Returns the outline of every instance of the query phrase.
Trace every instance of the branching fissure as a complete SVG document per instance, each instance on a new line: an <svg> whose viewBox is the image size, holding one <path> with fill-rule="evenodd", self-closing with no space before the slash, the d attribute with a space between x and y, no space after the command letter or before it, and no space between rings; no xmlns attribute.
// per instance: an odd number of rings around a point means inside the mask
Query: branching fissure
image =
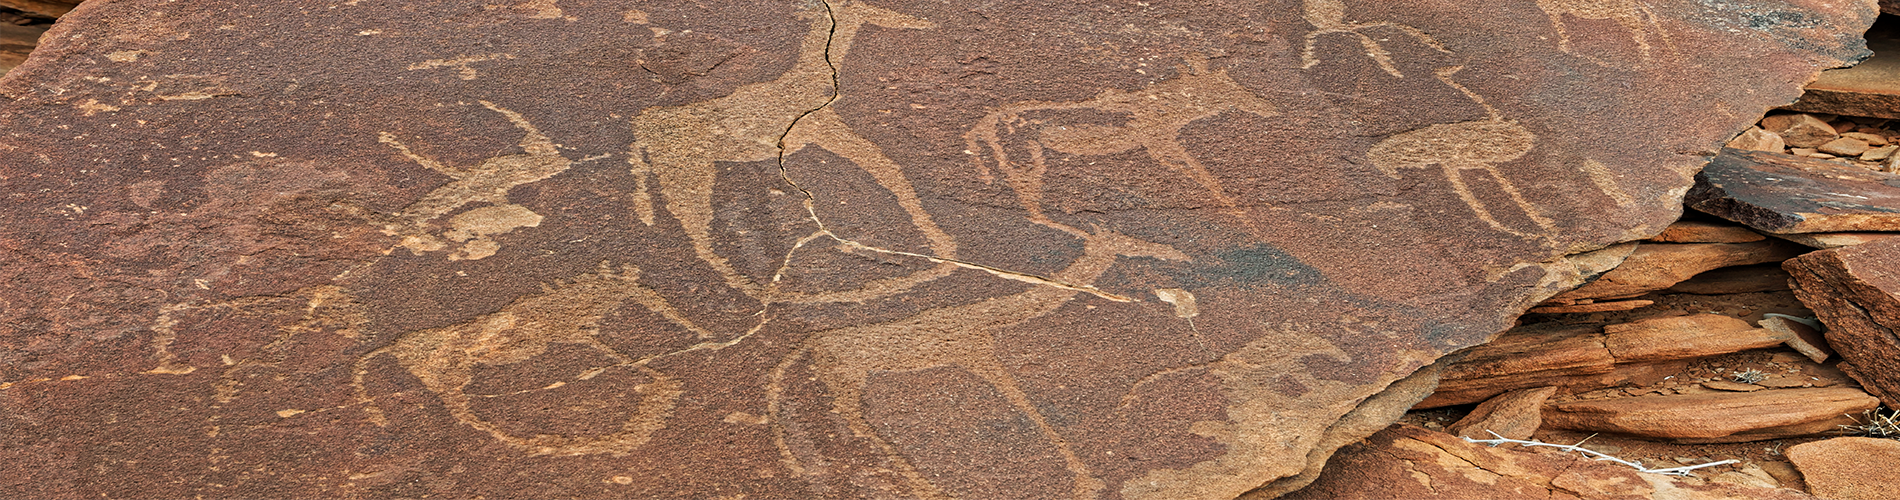
<svg viewBox="0 0 1900 500"><path fill-rule="evenodd" d="M1107 292L1088 285L1078 285L1039 275L1008 270L966 261L932 255L881 248L842 237L829 229L816 211L815 194L796 182L790 174L787 164L787 140L804 119L831 106L842 97L842 88L838 61L834 60L833 45L835 41L839 22L834 8L829 1L820 3L824 6L824 13L832 25L825 45L824 60L830 70L831 96L821 105L802 113L791 121L777 139L777 165L783 181L803 195L802 202L809 218L818 228L817 233L853 249L892 255L924 259L937 264L946 264L988 273L1001 278L1042 286L1048 286L1085 293L1116 302L1140 302L1137 298ZM780 270L789 269L793 252L788 252L785 261L781 263Z"/></svg>

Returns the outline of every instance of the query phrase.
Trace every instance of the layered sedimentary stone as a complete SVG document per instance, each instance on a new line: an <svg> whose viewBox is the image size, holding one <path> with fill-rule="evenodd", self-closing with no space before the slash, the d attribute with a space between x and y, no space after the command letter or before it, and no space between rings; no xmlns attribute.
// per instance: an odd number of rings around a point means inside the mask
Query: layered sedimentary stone
<svg viewBox="0 0 1900 500"><path fill-rule="evenodd" d="M1332 462L1328 474L1307 489L1288 496L1295 499L1328 500L1571 498L1590 500L1635 499L1717 500L1722 499L1797 500L1816 498L1792 489L1778 488L1760 479L1752 481L1724 481L1727 471L1708 480L1643 473L1622 465L1549 450L1491 446L1468 442L1456 436L1408 425L1398 425L1342 449Z"/></svg>
<svg viewBox="0 0 1900 500"><path fill-rule="evenodd" d="M1900 175L1873 171L1823 160L1771 153L1725 149L1697 177L1697 184L1686 196L1685 202L1690 207L1772 233L1813 233L1869 231L1900 231Z"/></svg>
<svg viewBox="0 0 1900 500"><path fill-rule="evenodd" d="M89 1L63 18L28 62L0 81L0 190L8 217L0 225L0 383L7 396L0 497L695 497L1232 498L1263 485L1282 492L1426 390L1392 383L1505 329L1520 311L1600 270L1599 255L1565 256L1651 235L1673 220L1690 173L1764 108L1789 101L1814 71L1854 60L1873 7L1770 1L1608 8L1592 2L1305 2L1112 4L1080 11L1030 2L797 1L785 2L191 2Z"/></svg>
<svg viewBox="0 0 1900 500"><path fill-rule="evenodd" d="M1827 344L1844 359L1842 369L1891 407L1900 406L1900 339L1895 332L1900 330L1900 239L1887 239L1871 243L1814 252L1784 263L1784 267L1792 274L1795 293L1819 318L1826 327L1824 334Z"/></svg>

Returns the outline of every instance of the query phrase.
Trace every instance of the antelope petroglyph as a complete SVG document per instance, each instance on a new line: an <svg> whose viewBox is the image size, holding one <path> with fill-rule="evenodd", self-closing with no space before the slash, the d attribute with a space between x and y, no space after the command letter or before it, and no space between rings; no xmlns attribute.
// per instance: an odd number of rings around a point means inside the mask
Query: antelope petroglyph
<svg viewBox="0 0 1900 500"><path fill-rule="evenodd" d="M1110 155L1143 148L1152 159L1193 181L1223 208L1253 227L1243 205L1225 190L1221 182L1182 145L1180 134L1189 124L1233 110L1268 118L1279 114L1275 106L1231 78L1225 70L1208 71L1204 59L1190 58L1177 77L1134 91L1109 89L1088 100L1063 102L1030 101L1012 104L993 111L964 135L967 150L974 156L980 173L986 181L993 176L981 153L988 151L1034 222L1054 227L1060 226L1046 216L1041 205L1044 175L1047 169L1044 148L1075 155ZM1025 118L1026 113L1054 110L1088 110L1127 115L1129 119L1121 125L1057 124ZM1039 137L1030 143L1029 162L1012 160L1005 147L1004 135L1032 126ZM1073 229L1057 227L1078 236L1083 236Z"/></svg>
<svg viewBox="0 0 1900 500"><path fill-rule="evenodd" d="M1652 35L1662 43L1662 50L1673 53L1676 49L1667 32L1647 5L1637 0L1536 0L1537 5L1547 14L1557 34L1558 46L1561 51L1583 57L1601 65L1609 66L1593 55L1577 53L1571 49L1565 14L1588 20L1612 20L1627 30L1639 49L1640 59L1645 63L1652 62L1656 49L1650 41Z"/></svg>
<svg viewBox="0 0 1900 500"><path fill-rule="evenodd" d="M649 174L656 179L668 213L681 223L697 257L723 276L730 287L769 302L777 298L774 290L739 273L727 258L713 249L713 190L716 179L716 162L751 162L781 159L807 146L817 146L842 156L869 172L880 185L891 192L929 242L934 258L955 259L956 244L933 220L899 166L872 143L855 133L828 106L837 98L836 67L849 51L864 24L901 29L927 29L936 26L929 21L853 1L823 3L820 11L806 14L814 18L793 67L775 80L742 86L728 96L688 105L645 110L632 121L638 140L632 145L629 160L637 180L635 208L644 224L653 225L655 213L644 181ZM941 261L938 266L897 282L883 284L884 293L895 293L917 283L946 275L956 267ZM831 236L812 211L823 235ZM861 293L844 300L862 300ZM824 301L805 296L804 301Z"/></svg>

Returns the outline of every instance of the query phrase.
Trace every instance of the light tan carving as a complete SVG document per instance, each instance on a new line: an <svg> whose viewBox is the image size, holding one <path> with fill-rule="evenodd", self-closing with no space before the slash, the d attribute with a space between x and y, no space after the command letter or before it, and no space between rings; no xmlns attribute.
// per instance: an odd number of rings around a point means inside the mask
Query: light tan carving
<svg viewBox="0 0 1900 500"><path fill-rule="evenodd" d="M300 302L304 303L302 317L294 323L279 328L262 351L277 354L296 335L321 331L333 327L338 334L354 339L368 321L357 300L338 286L315 286L301 289L282 295L253 296L206 304L184 303L161 306L150 328L154 333L152 341L156 367L143 373L178 375L190 374L201 368L180 361L171 348L178 338L178 315L187 311L208 310L230 311L236 314L256 316L281 311ZM249 359L231 359L226 355L227 360L223 386L236 386L232 373L252 366L276 364L282 360L266 362ZM226 390L221 388L218 398L222 403L230 400Z"/></svg>
<svg viewBox="0 0 1900 500"><path fill-rule="evenodd" d="M1600 65L1611 66L1592 54L1574 52L1570 45L1569 31L1563 17L1569 15L1588 20L1613 20L1628 31L1638 48L1641 61L1645 63L1653 62L1656 49L1649 41L1653 37L1662 44L1661 50L1673 55L1676 49L1667 32L1647 5L1639 0L1537 0L1537 5L1546 13L1557 33L1558 46L1561 51L1582 57Z"/></svg>
<svg viewBox="0 0 1900 500"><path fill-rule="evenodd" d="M728 259L713 250L711 197L715 180L715 162L741 162L779 159L806 146L818 146L839 154L872 174L879 184L891 192L930 242L935 258L955 259L956 243L935 224L899 167L874 144L857 135L827 107L836 98L835 66L848 52L860 28L867 23L891 28L924 29L935 27L931 22L858 2L823 3L821 12L807 12L812 22L794 66L775 80L742 86L728 96L689 105L645 110L632 121L638 139L628 157L637 182L634 205L642 222L653 225L655 216L645 183L648 175L655 177L667 211L681 223L698 257L720 273L732 288L769 301L774 292L735 271ZM884 285L884 294L947 274L955 268L942 264L920 275ZM831 236L813 212L812 217L826 236ZM824 301L805 296L803 301Z"/></svg>
<svg viewBox="0 0 1900 500"><path fill-rule="evenodd" d="M544 286L542 293L518 299L498 311L459 324L407 333L390 345L371 351L356 362L353 382L362 403L373 401L366 383L369 362L378 357L389 355L439 397L457 421L486 433L501 442L540 455L625 454L645 444L665 423L682 392L680 381L648 366L647 360L635 360L597 340L599 322L623 302L630 299L706 337L711 334L691 326L661 296L637 282L639 270L629 265L615 269L603 263L600 269L552 286ZM653 380L631 388L642 396L638 407L618 432L594 436L568 436L548 434L515 435L476 414L464 389L473 381L474 369L481 365L507 365L529 361L555 343L581 344L619 362L616 366L633 368ZM380 409L369 403L363 409L377 425L390 425ZM598 368L576 378L580 380L590 379L606 368Z"/></svg>
<svg viewBox="0 0 1900 500"><path fill-rule="evenodd" d="M1106 90L1090 100L1063 102L1028 101L1009 105L993 111L964 135L967 151L972 154L985 181L993 177L982 157L982 150L994 156L997 165L1033 221L1080 236L1081 232L1056 223L1046 216L1041 205L1045 165L1044 148L1075 155L1109 155L1143 148L1152 159L1193 181L1233 215L1253 227L1243 203L1233 198L1222 186L1220 181L1186 150L1179 137L1182 129L1194 122L1232 110L1267 117L1279 114L1274 106L1231 78L1225 69L1208 71L1204 59L1190 58L1178 77L1135 91ZM1084 124L1061 125L1026 119L1022 115L1033 111L1074 109L1091 110L1129 115L1127 123L1115 126ZM1003 136L1024 127L1033 127L1040 137L1032 142L1028 162L1011 159L1006 151Z"/></svg>
<svg viewBox="0 0 1900 500"><path fill-rule="evenodd" d="M996 356L994 332L1052 313L1077 296L1077 290L1038 286L1017 294L987 299L971 304L928 310L914 316L890 322L824 331L810 335L801 349L786 357L775 371L768 393L768 410L774 421L785 422L779 397L784 387L784 371L802 355L809 354L815 371L833 397L833 406L856 436L873 440L887 455L896 458L918 497L939 497L944 495L903 459L901 454L871 426L860 406L871 372L908 372L940 367L958 367L982 378L1031 419L1056 448L1075 477L1074 498L1093 499L1104 485L1072 451L1067 439L1054 430ZM1063 283L1090 284L1113 266L1119 257L1143 257L1184 262L1189 257L1172 248L1099 229L1085 236L1085 254L1051 277ZM777 441L789 468L803 472L802 457L787 445L782 424Z"/></svg>
<svg viewBox="0 0 1900 500"><path fill-rule="evenodd" d="M1324 433L1307 431L1313 422L1330 422L1354 408L1359 402L1348 398L1301 398L1305 393L1338 394L1350 391L1352 383L1318 378L1302 360L1310 356L1324 356L1350 364L1351 356L1314 332L1322 325L1274 324L1259 338L1211 363L1162 371L1131 387L1131 398L1145 383L1182 374L1207 373L1217 378L1228 401L1225 420L1200 421L1189 426L1191 431L1227 446L1224 455L1180 469L1157 469L1123 483L1118 491L1130 500L1169 500L1187 498L1235 498L1274 479L1298 474L1306 465L1306 454ZM1353 332L1358 335L1377 335L1371 331Z"/></svg>
<svg viewBox="0 0 1900 500"><path fill-rule="evenodd" d="M1311 68L1320 62L1315 50L1318 37L1328 34L1343 33L1356 36L1366 51L1366 55L1374 60L1385 72L1395 77L1405 77L1393 61L1390 53L1377 40L1359 31L1367 28L1382 27L1395 29L1405 33L1441 52L1448 54L1452 52L1426 33L1411 26L1392 22L1350 23L1343 21L1347 8L1341 0L1305 0L1303 6L1303 18L1317 29L1306 35L1302 54L1303 68Z"/></svg>
<svg viewBox="0 0 1900 500"><path fill-rule="evenodd" d="M1373 146L1366 154L1373 164L1390 177L1397 178L1399 168L1421 168L1436 165L1441 168L1454 191L1474 212L1477 217L1495 229L1527 239L1547 238L1554 223L1525 198L1520 190L1499 172L1497 165L1520 158L1533 148L1536 137L1514 120L1507 120L1481 97L1449 78L1463 67L1450 67L1434 72L1439 79L1462 92L1486 110L1489 116L1484 120L1435 125L1394 135ZM1514 202L1543 232L1519 231L1499 222L1482 201L1477 198L1462 178L1465 170L1480 170L1489 174Z"/></svg>
<svg viewBox="0 0 1900 500"><path fill-rule="evenodd" d="M382 132L379 139L422 166L450 177L452 181L432 191L397 214L384 226L383 233L403 238L399 245L417 254L450 249L449 260L476 260L492 255L500 246L491 236L510 232L518 228L538 226L541 216L522 206L509 203L508 192L515 187L546 179L567 170L573 162L559 153L555 144L518 113L501 108L487 101L478 101L485 107L504 116L525 134L518 143L525 153L488 158L472 168L446 165L416 153L399 141L395 134ZM486 203L490 205L453 218L454 228L439 236L433 221L471 203Z"/></svg>

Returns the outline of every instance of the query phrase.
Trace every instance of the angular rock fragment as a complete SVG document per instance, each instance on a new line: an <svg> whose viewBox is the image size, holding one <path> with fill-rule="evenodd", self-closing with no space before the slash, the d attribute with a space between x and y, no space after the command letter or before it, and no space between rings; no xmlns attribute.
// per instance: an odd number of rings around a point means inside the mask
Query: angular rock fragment
<svg viewBox="0 0 1900 500"><path fill-rule="evenodd" d="M1876 241L1894 236L1900 233L1884 232L1840 232L1832 233L1776 234L1772 236L1813 248L1824 249L1856 245Z"/></svg>
<svg viewBox="0 0 1900 500"><path fill-rule="evenodd" d="M1546 428L1593 432L1609 432L1668 439L1692 439L1698 442L1735 442L1813 434L1830 430L1844 414L1855 414L1879 406L1879 400L1856 388L1814 388L1765 390L1753 392L1729 392L1606 399L1559 403L1546 406L1542 421Z"/></svg>
<svg viewBox="0 0 1900 500"><path fill-rule="evenodd" d="M1468 442L1455 436L1408 425L1397 425L1342 449L1329 464L1327 472L1312 485L1283 498L1304 500L1481 499L1549 499L1572 498L1584 500L1718 500L1740 499L1763 500L1803 500L1815 498L1797 490L1642 473L1628 467L1571 454L1530 451L1521 448L1494 447Z"/></svg>
<svg viewBox="0 0 1900 500"><path fill-rule="evenodd" d="M1772 152L1784 152L1787 146L1783 138L1775 133L1766 131L1759 127L1752 127L1730 141L1725 147L1737 149Z"/></svg>
<svg viewBox="0 0 1900 500"><path fill-rule="evenodd" d="M1698 221L1677 221L1666 228L1660 233L1644 241L1663 243L1744 243L1764 240L1768 237L1742 226Z"/></svg>
<svg viewBox="0 0 1900 500"><path fill-rule="evenodd" d="M1778 291L1791 289L1788 281L1791 277L1776 263L1718 269L1698 274L1690 279L1671 286L1666 291L1676 293L1687 293L1705 295L1718 295Z"/></svg>
<svg viewBox="0 0 1900 500"><path fill-rule="evenodd" d="M1513 439L1528 439L1541 425L1542 406L1546 400L1557 392L1557 387L1538 388L1514 390L1492 398L1480 404L1464 417L1446 429L1454 435L1483 439L1498 437Z"/></svg>
<svg viewBox="0 0 1900 500"><path fill-rule="evenodd" d="M1890 407L1900 407L1900 338L1895 335L1900 329L1900 238L1814 252L1784 263L1784 267L1794 276L1794 292L1819 318L1826 327L1825 336L1828 345L1845 360L1842 368L1870 392L1878 396Z"/></svg>
<svg viewBox="0 0 1900 500"><path fill-rule="evenodd" d="M1818 151L1842 157L1850 157L1859 156L1868 151L1871 147L1866 141L1847 137L1843 137L1828 142L1817 147Z"/></svg>
<svg viewBox="0 0 1900 500"><path fill-rule="evenodd" d="M1556 296L1556 300L1603 299L1635 297L1654 291L1666 289L1705 271L1727 267L1775 262L1780 262L1799 254L1801 248L1776 240L1766 240L1746 243L1664 244L1641 244L1622 264L1591 283Z"/></svg>
<svg viewBox="0 0 1900 500"><path fill-rule="evenodd" d="M1839 133L1825 121L1805 113L1772 115L1761 120L1762 128L1782 138L1788 146L1800 148L1817 148L1837 138Z"/></svg>
<svg viewBox="0 0 1900 500"><path fill-rule="evenodd" d="M1758 323L1761 327L1776 332L1777 336L1786 338L1786 344L1816 363L1824 362L1833 355L1833 351L1825 338L1823 333L1803 322L1780 317L1765 317Z"/></svg>
<svg viewBox="0 0 1900 500"><path fill-rule="evenodd" d="M1900 441L1862 437L1841 437L1796 445L1788 448L1785 453L1800 472L1810 492L1816 496L1833 500L1891 500L1900 489L1900 470L1892 466L1900 461Z"/></svg>
<svg viewBox="0 0 1900 500"><path fill-rule="evenodd" d="M1806 233L1864 231L1900 231L1900 175L1878 172L1836 163L1777 154L1724 149L1696 178L1696 184L1684 198L1689 207L1771 233Z"/></svg>
<svg viewBox="0 0 1900 500"><path fill-rule="evenodd" d="M1756 327L1741 319L1717 314L1693 314L1682 316L1657 318L1628 323L1603 326L1604 344L1618 363L1628 363L1693 358L1773 346L1784 343L1789 336L1770 330Z"/></svg>
<svg viewBox="0 0 1900 500"><path fill-rule="evenodd" d="M0 381L8 414L0 498L280 498L383 497L1232 499L1264 485L1286 488L1425 392L1404 382L1449 354L1491 339L1531 305L1582 282L1598 266L1568 257L1655 233L1673 219L1703 157L1819 71L1856 60L1872 5L1739 0L1719 9L1689 3L1610 8L1639 23L1599 23L1604 7L1573 2L1341 1L1116 4L1085 9L1034 1L944 2L901 0L602 2L535 0L358 2L113 0L86 3L63 17L27 62L0 79L0 277Z"/></svg>
<svg viewBox="0 0 1900 500"><path fill-rule="evenodd" d="M1583 304L1561 305L1542 305L1529 309L1527 313L1552 314L1563 314L1624 311L1631 310L1653 305L1655 301L1645 300L1624 300L1620 301L1598 302Z"/></svg>

